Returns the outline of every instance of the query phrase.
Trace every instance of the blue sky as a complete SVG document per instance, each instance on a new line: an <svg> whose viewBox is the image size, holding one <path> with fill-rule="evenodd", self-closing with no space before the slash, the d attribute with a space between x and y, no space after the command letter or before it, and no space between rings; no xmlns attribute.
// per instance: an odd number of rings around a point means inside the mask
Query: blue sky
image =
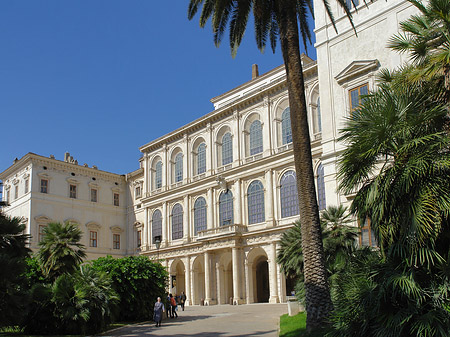
<svg viewBox="0 0 450 337"><path fill-rule="evenodd" d="M0 148L0 172L9 167L14 158L33 152L44 156L55 155L60 161L67 150L81 164L97 165L100 169L122 174L138 169L139 147L213 110L210 99L227 91L251 79L251 65L257 63L261 74L283 63L279 47L274 55L269 47L263 55L257 50L252 26L248 27L244 40L234 60L231 56L227 37L219 48L214 47L211 27L199 28L198 16L191 21L187 20L188 0L166 1L138 0L1 0L0 5L0 119L2 144ZM312 46L308 51L309 56L316 59Z"/></svg>

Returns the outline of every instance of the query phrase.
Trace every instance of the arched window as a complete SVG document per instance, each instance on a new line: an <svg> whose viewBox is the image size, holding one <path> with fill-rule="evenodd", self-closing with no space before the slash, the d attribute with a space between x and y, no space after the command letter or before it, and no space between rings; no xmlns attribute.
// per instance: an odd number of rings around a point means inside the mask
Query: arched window
<svg viewBox="0 0 450 337"><path fill-rule="evenodd" d="M259 181L253 181L248 188L248 216L249 224L259 223L265 221L264 200L264 189L262 183Z"/></svg>
<svg viewBox="0 0 450 337"><path fill-rule="evenodd" d="M156 164L155 169L155 188L157 189L162 187L162 161L158 161Z"/></svg>
<svg viewBox="0 0 450 337"><path fill-rule="evenodd" d="M227 192L222 192L219 198L219 206L220 226L229 225L233 223L233 197L232 193L229 189Z"/></svg>
<svg viewBox="0 0 450 337"><path fill-rule="evenodd" d="M326 207L325 191L324 176L324 169L322 165L323 164L320 164L317 170L317 192L318 204L319 210L324 210Z"/></svg>
<svg viewBox="0 0 450 337"><path fill-rule="evenodd" d="M206 230L207 226L207 214L206 201L203 197L199 197L195 202L194 207L194 233L196 236L199 231Z"/></svg>
<svg viewBox="0 0 450 337"><path fill-rule="evenodd" d="M282 116L282 143L283 145L288 144L292 142L291 117L290 119L290 108L288 107L283 111Z"/></svg>
<svg viewBox="0 0 450 337"><path fill-rule="evenodd" d="M175 174L174 179L175 177L175 182L179 182L183 180L183 155L182 153L178 153L175 158Z"/></svg>
<svg viewBox="0 0 450 337"><path fill-rule="evenodd" d="M317 124L317 128L318 132L322 132L321 117L320 99L320 96L317 100L316 116Z"/></svg>
<svg viewBox="0 0 450 337"><path fill-rule="evenodd" d="M297 215L299 214L299 205L297 189L296 182L296 176L295 172L291 170L284 173L281 179L280 193L281 209L281 218Z"/></svg>
<svg viewBox="0 0 450 337"><path fill-rule="evenodd" d="M159 237L160 242L162 239L162 215L160 210L156 210L153 214L152 219L152 239L153 245L155 242L155 238L158 237Z"/></svg>
<svg viewBox="0 0 450 337"><path fill-rule="evenodd" d="M197 151L197 174L200 174L205 172L206 170L206 147L205 143L202 143L198 146Z"/></svg>
<svg viewBox="0 0 450 337"><path fill-rule="evenodd" d="M233 162L233 158L232 140L231 133L227 132L222 138L222 165L226 165Z"/></svg>
<svg viewBox="0 0 450 337"><path fill-rule="evenodd" d="M260 121L259 120L255 120L250 126L250 139L249 143L250 149L250 155L254 155L262 152L263 150L262 126Z"/></svg>
<svg viewBox="0 0 450 337"><path fill-rule="evenodd" d="M172 212L172 240L181 239L183 236L183 209L181 205L177 204L173 207Z"/></svg>

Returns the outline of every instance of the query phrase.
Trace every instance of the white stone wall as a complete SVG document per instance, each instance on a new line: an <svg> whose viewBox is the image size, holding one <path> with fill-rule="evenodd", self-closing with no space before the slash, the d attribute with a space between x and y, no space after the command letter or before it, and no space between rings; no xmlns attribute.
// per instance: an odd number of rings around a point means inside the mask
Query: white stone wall
<svg viewBox="0 0 450 337"><path fill-rule="evenodd" d="M321 0L315 0L314 5L316 18L315 25L319 88L321 100L322 122L322 143L323 151L322 158L324 166L327 204L348 204L347 198L337 193L336 166L337 157L344 148L344 144L337 143L339 132L350 112L349 90L367 82L370 91L375 90L376 86L376 72L382 68L394 69L407 60L406 56L397 53L386 48L389 39L398 32L399 23L415 12L414 8L405 0L394 0L367 2L367 6L361 0L356 12L353 8L352 15L357 35L352 28L342 8L338 7L337 1L330 3L336 18L337 34L326 14Z"/></svg>

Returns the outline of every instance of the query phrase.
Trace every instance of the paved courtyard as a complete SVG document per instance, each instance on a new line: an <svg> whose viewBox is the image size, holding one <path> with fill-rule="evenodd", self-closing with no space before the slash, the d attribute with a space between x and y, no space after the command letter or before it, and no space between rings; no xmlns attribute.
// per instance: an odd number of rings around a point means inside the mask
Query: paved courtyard
<svg viewBox="0 0 450 337"><path fill-rule="evenodd" d="M168 318L164 318L161 327L155 327L154 322L149 322L127 326L102 334L102 336L127 336L131 337L140 336L197 336L201 337L212 336L218 336L222 337L229 336L278 336L279 322L279 317L283 314L287 313L287 304L255 304L235 306L227 305L203 306L198 306L186 307L184 312L180 310L178 313L179 317L174 319Z"/></svg>

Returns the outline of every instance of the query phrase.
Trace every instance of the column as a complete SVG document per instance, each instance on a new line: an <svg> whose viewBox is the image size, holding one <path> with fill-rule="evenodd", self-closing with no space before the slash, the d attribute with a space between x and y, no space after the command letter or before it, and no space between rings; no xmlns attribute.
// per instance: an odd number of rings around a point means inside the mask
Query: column
<svg viewBox="0 0 450 337"><path fill-rule="evenodd" d="M190 176L191 176L189 168L190 168L190 159L189 142L189 138L187 134L185 134L184 137L184 146L183 153L184 151L183 164L183 179L185 183L189 182L190 180Z"/></svg>
<svg viewBox="0 0 450 337"><path fill-rule="evenodd" d="M261 117L261 121L263 124L263 147L264 153L269 154L273 154L272 133L271 134L272 126L271 120L270 101L269 96L265 96L267 97L264 97L263 108L263 112Z"/></svg>
<svg viewBox="0 0 450 337"><path fill-rule="evenodd" d="M216 261L215 269L216 273L216 292L217 292L216 296L217 300L217 304L224 304L224 302L222 298L222 293L221 289L222 285L221 278L221 269L220 262L218 261Z"/></svg>
<svg viewBox="0 0 450 337"><path fill-rule="evenodd" d="M276 171L272 170L272 190L273 200L274 210L273 214L274 220L274 225L278 223L277 222L279 219L280 214L279 207L279 203L280 203L278 190L277 181Z"/></svg>
<svg viewBox="0 0 450 337"><path fill-rule="evenodd" d="M145 218L143 226L142 241L142 245L141 249L144 251L148 249L148 208L146 208L145 211Z"/></svg>
<svg viewBox="0 0 450 337"><path fill-rule="evenodd" d="M190 256L186 256L185 263L185 278L186 300L185 305L188 305L186 306L192 305L191 292L191 277L190 260Z"/></svg>
<svg viewBox="0 0 450 337"><path fill-rule="evenodd" d="M205 305L210 305L211 299L211 292L210 275L211 271L210 264L210 259L209 252L205 250L204 255L205 275Z"/></svg>
<svg viewBox="0 0 450 337"><path fill-rule="evenodd" d="M246 304L254 303L253 288L252 268L252 262L250 262L246 259L244 263L245 276L246 282Z"/></svg>
<svg viewBox="0 0 450 337"><path fill-rule="evenodd" d="M241 179L237 179L235 182L235 198L234 207L235 211L234 218L234 222L237 224L243 224L242 217L241 196Z"/></svg>
<svg viewBox="0 0 450 337"><path fill-rule="evenodd" d="M144 184L143 184L141 193L142 197L146 197L148 192L150 191L150 181L149 174L150 170L149 167L149 163L148 154L144 152L142 160L142 165L144 172Z"/></svg>
<svg viewBox="0 0 450 337"><path fill-rule="evenodd" d="M274 225L273 210L273 201L272 174L272 170L270 169L265 172L266 189L265 190L265 208L266 222L268 227L273 227Z"/></svg>
<svg viewBox="0 0 450 337"><path fill-rule="evenodd" d="M212 187L207 190L207 229L212 229L214 226L214 210L215 206L213 198L213 195L214 191Z"/></svg>
<svg viewBox="0 0 450 337"><path fill-rule="evenodd" d="M213 128L210 123L208 123L206 129L207 134L205 138L206 138L206 153L207 175L211 175L212 174L215 167L213 146L214 143L213 138Z"/></svg>
<svg viewBox="0 0 450 337"><path fill-rule="evenodd" d="M183 241L185 242L189 242L190 235L189 234L189 222L190 204L189 195L185 195L184 197L183 204Z"/></svg>
<svg viewBox="0 0 450 337"><path fill-rule="evenodd" d="M272 250L270 259L268 259L269 273L269 280L270 294L269 303L277 303L279 302L278 293L277 274L276 253L276 242L272 243Z"/></svg>
<svg viewBox="0 0 450 337"><path fill-rule="evenodd" d="M168 235L169 235L168 226L168 217L167 206L167 202L164 202L163 204L162 215L162 232L161 247L166 247L168 244L169 240Z"/></svg>
<svg viewBox="0 0 450 337"><path fill-rule="evenodd" d="M233 271L232 269L233 275L233 304L239 304L241 303L240 292L241 291L240 286L241 278L239 264L240 263L239 258L240 253L239 248L233 246L232 251L232 265Z"/></svg>
<svg viewBox="0 0 450 337"><path fill-rule="evenodd" d="M168 177L169 173L169 165L167 144L163 144L163 155L162 162L163 160L162 179L162 190L167 190L169 181Z"/></svg>
<svg viewBox="0 0 450 337"><path fill-rule="evenodd" d="M234 126L232 129L233 137L233 162L237 162L239 166L241 162L241 144L242 144L240 128L239 124L240 120L239 114L237 109L233 112ZM232 166L235 167L235 165Z"/></svg>

